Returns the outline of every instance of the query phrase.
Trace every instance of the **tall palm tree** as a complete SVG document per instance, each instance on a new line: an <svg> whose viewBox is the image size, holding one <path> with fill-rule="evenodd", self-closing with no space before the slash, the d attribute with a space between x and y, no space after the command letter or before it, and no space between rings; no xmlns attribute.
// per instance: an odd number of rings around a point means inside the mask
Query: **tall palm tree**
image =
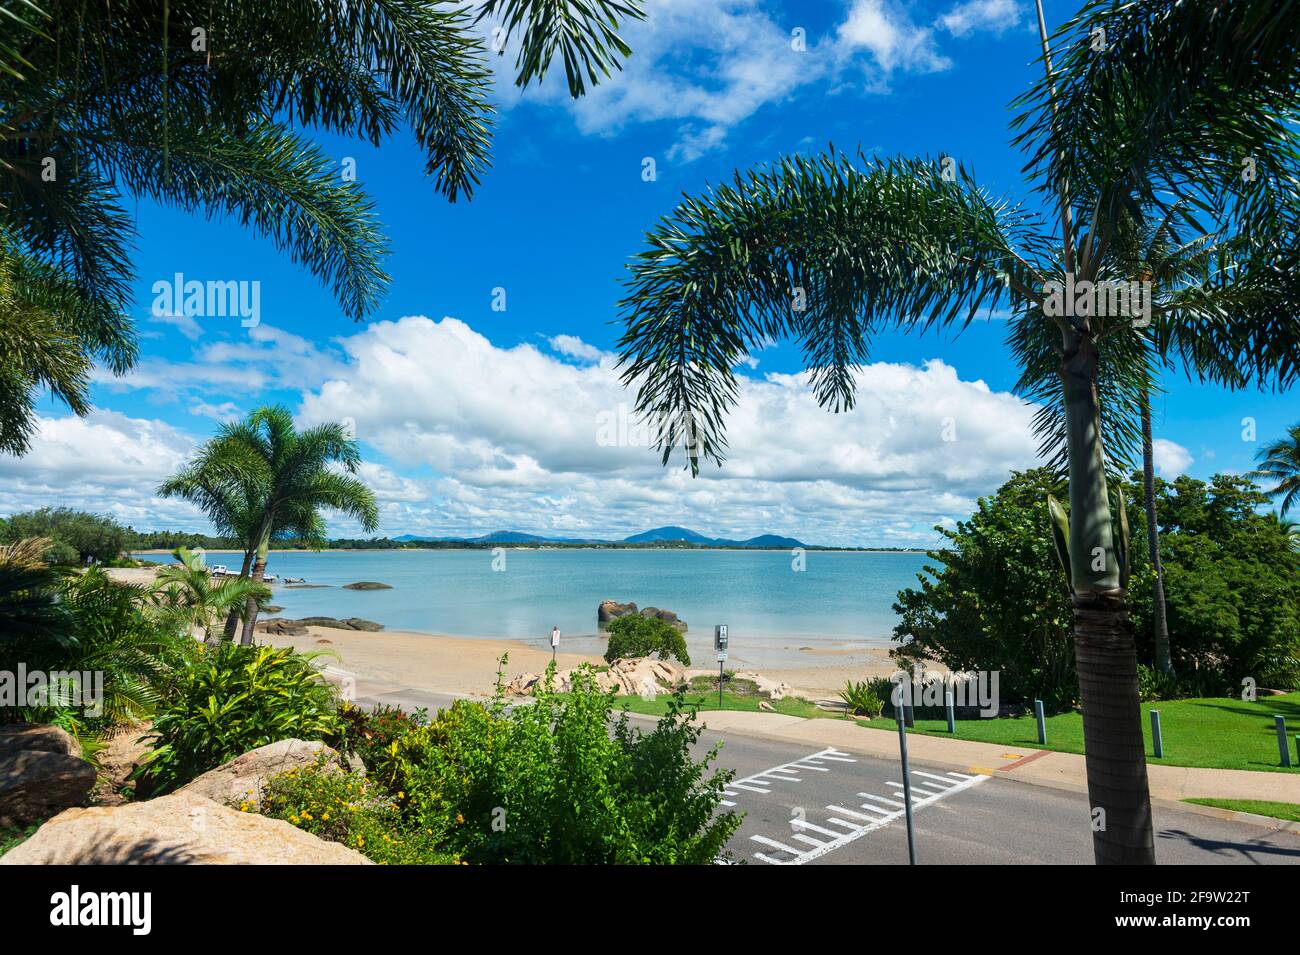
<svg viewBox="0 0 1300 955"><path fill-rule="evenodd" d="M639 0L491 0L475 9L453 0L359 0L331 3L297 0L263 4L229 0L128 0L26 0L4 7L0 29L0 451L23 453L30 443L34 394L47 387L77 414L86 413L89 367L97 359L119 374L136 360L134 326L124 315L132 300L131 247L136 225L123 200L148 199L209 217L229 217L251 227L332 288L345 312L359 319L374 309L389 279L381 266L387 243L361 184L307 136L318 131L358 137L376 145L404 125L425 154L425 173L449 200L470 196L490 163L492 108L487 28L498 24L495 45L519 47L513 73L520 86L541 80L558 59L574 97L612 72L631 51L617 34L621 22L643 17Z"/></svg>
<svg viewBox="0 0 1300 955"><path fill-rule="evenodd" d="M202 631L205 643L213 644L221 642L222 634L212 635L214 621L232 614L238 619L251 597L255 603L270 597L270 589L246 576L214 580L201 554L183 547L173 552L181 567L165 567L157 576L153 592L153 599L183 620L187 632L197 628Z"/></svg>
<svg viewBox="0 0 1300 955"><path fill-rule="evenodd" d="M683 201L655 227L630 267L620 344L625 383L637 386L637 410L653 420L665 464L680 443L693 474L703 458L720 463L726 448L725 416L739 395L735 368L749 350L785 337L801 344L815 397L836 412L853 406L856 371L881 330L963 326L1009 299L1013 352L1049 332L1071 506L1061 539L1073 603L1095 855L1099 863L1151 863L1155 860L1133 637L1127 611L1127 533L1111 512L1103 437L1107 396L1132 390L1131 364L1113 365L1113 355L1146 351L1211 378L1223 363L1250 381L1269 373L1288 384L1297 374L1300 300L1293 272L1297 162L1290 122L1297 117L1296 46L1259 39L1248 17L1261 15L1261 0L1214 5L1148 0L1123 4L1092 4L1058 33L1059 66L1055 66L1039 10L1046 79L1027 95L1020 138L1057 224L1049 231L1031 210L988 196L961 163L904 157L880 160L840 153L788 157ZM1201 274L1163 291L1140 334L1130 310L1060 309L1063 288L1120 277L1111 245L1125 210L1169 209L1168 196L1194 197L1214 228L1187 219L1193 234L1210 233L1217 250ZM1245 185L1238 174L1242 147L1252 149L1262 181ZM1098 26L1108 39L1104 58L1094 48Z"/></svg>
<svg viewBox="0 0 1300 955"><path fill-rule="evenodd" d="M342 424L322 424L298 433L289 410L279 405L259 408L241 422L224 424L191 466L160 487L160 493L172 493L209 506L225 508L222 531L241 533L246 555L244 575L257 583L263 580L271 541L288 535L319 544L323 540L324 522L319 512L323 508L337 510L358 520L365 532L374 531L378 525L378 509L373 492L354 476L360 462L359 449ZM257 598L251 595L245 601L241 643L252 643L257 614Z"/></svg>
<svg viewBox="0 0 1300 955"><path fill-rule="evenodd" d="M1287 429L1287 437L1268 444L1259 451L1257 456L1260 466L1249 475L1252 479L1272 482L1274 486L1265 490L1271 496L1280 498L1280 516L1284 517L1300 495L1300 423Z"/></svg>

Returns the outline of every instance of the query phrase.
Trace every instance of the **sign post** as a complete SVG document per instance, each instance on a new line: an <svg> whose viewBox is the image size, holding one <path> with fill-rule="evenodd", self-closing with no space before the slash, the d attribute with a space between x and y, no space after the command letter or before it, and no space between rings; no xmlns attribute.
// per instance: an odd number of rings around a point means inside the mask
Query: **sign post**
<svg viewBox="0 0 1300 955"><path fill-rule="evenodd" d="M561 633L560 629L557 627L553 627L551 633L551 645L553 653L553 665L556 661L556 653L560 641Z"/></svg>
<svg viewBox="0 0 1300 955"><path fill-rule="evenodd" d="M724 664L728 656L728 649L729 637L727 625L715 625L715 649L719 666L719 710L723 705L723 694Z"/></svg>
<svg viewBox="0 0 1300 955"><path fill-rule="evenodd" d="M909 864L916 865L916 854L911 787L905 718L901 695L903 691L900 685L899 690L900 696L899 703L896 707L896 716L898 728L904 796L906 828L908 844Z"/></svg>

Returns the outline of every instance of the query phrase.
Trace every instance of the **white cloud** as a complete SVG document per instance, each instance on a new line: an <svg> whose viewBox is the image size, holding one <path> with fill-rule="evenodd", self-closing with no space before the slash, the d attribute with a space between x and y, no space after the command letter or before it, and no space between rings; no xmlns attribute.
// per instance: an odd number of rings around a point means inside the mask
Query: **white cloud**
<svg viewBox="0 0 1300 955"><path fill-rule="evenodd" d="M898 5L884 0L855 0L850 9L848 17L840 27L838 33L841 44L848 50L866 49L870 52L879 68L887 74L898 68L922 72L943 71L951 66L951 61L938 53L931 28L916 26Z"/></svg>
<svg viewBox="0 0 1300 955"><path fill-rule="evenodd" d="M377 322L342 343L349 356L345 371L305 395L301 411L304 422L353 418L359 439L391 460L396 472L427 466L436 472L429 501L414 493L389 496L401 505L385 513L387 533L479 533L504 528L597 535L628 533L661 523L682 523L720 534L791 533L813 542L929 541L929 525L946 516L966 516L976 496L994 490L1011 468L1029 466L1035 459L1030 406L1009 394L993 392L981 382L962 381L951 366L934 360L922 368L881 362L865 367L858 376L859 404L853 412L834 416L815 405L803 374L742 378L740 402L729 418L730 456L722 469L706 466L694 481L675 463L666 470L631 410L635 396L623 388L611 358L576 366L527 345L499 348L459 320L409 317L397 322Z"/></svg>
<svg viewBox="0 0 1300 955"><path fill-rule="evenodd" d="M605 354L599 349L585 342L580 337L564 334L548 338L549 343L554 350L561 354L584 361L595 362L599 361Z"/></svg>
<svg viewBox="0 0 1300 955"><path fill-rule="evenodd" d="M157 484L186 461L196 446L192 437L162 421L131 418L116 412L98 410L85 417L41 418L29 453L22 457L0 456L0 513L6 514L48 506L68 506L109 514L123 521L153 527L175 522L192 526L201 519L197 511L183 502L162 500L153 494Z"/></svg>
<svg viewBox="0 0 1300 955"><path fill-rule="evenodd" d="M1003 30L1007 0L975 0L959 4L934 23L917 23L899 0L856 0L846 5L843 20L822 30L809 24L802 12L774 12L759 0L655 0L644 21L629 23L619 32L634 51L615 74L573 101L559 75L524 93L513 87L514 49L496 59L498 97L507 105L523 100L555 104L570 111L581 133L608 136L634 123L675 122L675 138L664 154L669 161L688 162L725 145L729 131L767 105L782 102L807 85L846 76L860 76L864 90L883 93L896 72L928 73L949 69L952 60L939 49L935 25L942 24L948 36L964 36L977 29Z"/></svg>
<svg viewBox="0 0 1300 955"><path fill-rule="evenodd" d="M1017 0L966 0L939 17L938 22L949 32L955 36L962 37L975 30L986 30L999 34L1022 24L1021 7Z"/></svg>
<svg viewBox="0 0 1300 955"><path fill-rule="evenodd" d="M1187 468L1194 462L1194 458L1188 449L1172 441L1156 438L1153 442L1153 461L1155 469L1164 477L1173 478L1185 473Z"/></svg>

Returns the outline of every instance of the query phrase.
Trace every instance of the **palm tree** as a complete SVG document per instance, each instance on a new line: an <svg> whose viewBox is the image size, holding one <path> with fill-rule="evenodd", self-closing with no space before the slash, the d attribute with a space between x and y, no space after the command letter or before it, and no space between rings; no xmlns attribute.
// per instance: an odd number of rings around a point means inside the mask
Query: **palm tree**
<svg viewBox="0 0 1300 955"><path fill-rule="evenodd" d="M1031 210L988 196L959 162L899 157L879 160L832 151L817 157L791 156L684 200L653 229L630 268L620 344L625 383L637 386L637 409L655 424L665 464L680 443L693 474L704 457L720 464L726 448L725 417L739 395L735 367L751 349L787 337L801 344L816 399L836 411L853 407L855 374L877 332L963 326L1008 298L1013 311L1009 344L1020 357L1035 356L1048 332L1070 506L1059 538L1073 599L1095 857L1099 863L1152 863L1155 858L1138 691L1135 647L1127 612L1127 524L1112 515L1103 438L1109 396L1133 392L1136 361L1114 364L1113 355L1151 353L1211 379L1227 363L1246 381L1272 374L1285 385L1295 378L1300 294L1291 271L1296 204L1294 136L1279 116L1296 116L1295 46L1260 40L1246 17L1261 15L1261 0L1214 6L1208 21L1187 14L1179 0L1151 0L1121 5L1093 4L1058 33L1061 63L1055 68L1039 10L1046 79L1026 97L1021 136L1044 195L1057 207L1054 235ZM1186 215L1185 226L1217 248L1200 275L1185 277L1151 306L1149 330L1139 333L1131 307L1063 309L1063 290L1121 278L1111 245L1125 213L1171 208L1169 197L1196 200L1215 222L1212 230ZM1254 150L1261 183L1236 176L1243 145ZM1099 26L1108 39L1104 58L1093 49ZM1283 89L1277 63L1293 64Z"/></svg>
<svg viewBox="0 0 1300 955"><path fill-rule="evenodd" d="M158 488L160 494L174 494L208 506L209 517L222 513L223 532L236 531L241 535L246 555L244 576L262 582L271 542L289 535L315 545L323 542L324 524L319 512L323 508L334 509L357 519L366 532L374 531L378 525L378 508L372 491L353 476L361 462L358 447L341 424L322 424L298 433L289 410L281 406L269 406L254 411L242 422L223 424L216 437L203 448L194 464ZM257 598L251 595L246 599L241 643L252 643L257 613Z"/></svg>
<svg viewBox="0 0 1300 955"><path fill-rule="evenodd" d="M74 632L72 619L59 597L59 587L65 575L57 568L50 566L44 558L52 543L44 538L30 538L0 546L0 633L5 639L34 638L65 644L72 640Z"/></svg>
<svg viewBox="0 0 1300 955"><path fill-rule="evenodd" d="M1280 514L1283 518L1300 495L1300 423L1287 429L1287 436L1263 447L1258 453L1259 468L1249 474L1252 479L1272 482L1274 486L1266 491L1271 497L1281 497Z"/></svg>
<svg viewBox="0 0 1300 955"><path fill-rule="evenodd" d="M245 576L214 581L200 553L181 547L172 553L182 566L164 568L157 576L153 593L154 599L162 606L176 614L183 622L187 631L200 629L207 644L221 643L222 634L212 635L212 625L216 619L231 615L240 616L250 598L256 603L270 597L270 589Z"/></svg>
<svg viewBox="0 0 1300 955"><path fill-rule="evenodd" d="M360 183L308 137L313 130L355 136L376 145L405 125L425 154L425 173L449 200L470 196L490 163L492 109L485 28L498 22L501 45L517 40L515 79L522 86L541 79L558 59L575 98L619 66L630 51L617 32L621 22L643 17L639 0L489 0L476 11L460 3L375 0L323 4L308 0L261 4L229 0L114 0L22 0L0 18L0 450L23 454L31 438L33 394L47 387L77 414L85 414L89 367L98 359L119 374L136 360L136 339L126 311L132 300L131 247L136 225L123 200L144 198L210 217L232 217L251 227L332 288L345 312L358 319L374 310L389 279L381 266L387 243Z"/></svg>

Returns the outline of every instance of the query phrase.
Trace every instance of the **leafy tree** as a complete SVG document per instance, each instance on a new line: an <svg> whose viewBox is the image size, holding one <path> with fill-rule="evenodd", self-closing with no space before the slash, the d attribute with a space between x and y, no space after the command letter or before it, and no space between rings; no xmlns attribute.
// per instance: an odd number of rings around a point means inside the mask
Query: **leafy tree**
<svg viewBox="0 0 1300 955"><path fill-rule="evenodd" d="M662 619L638 614L629 614L616 619L608 625L608 642L604 657L609 662L622 658L638 658L656 655L662 660L675 658L685 666L690 666L690 659L683 634L678 629Z"/></svg>
<svg viewBox="0 0 1300 955"><path fill-rule="evenodd" d="M1265 446L1256 456L1261 466L1249 476L1258 480L1266 480L1275 485L1266 492L1273 498L1281 497L1281 516L1284 517L1300 496L1300 423L1288 429L1286 438L1280 439Z"/></svg>
<svg viewBox="0 0 1300 955"><path fill-rule="evenodd" d="M918 577L919 588L901 590L893 608L900 618L892 638L899 644L893 655L906 665L930 659L939 661L953 671L999 671L999 691L1006 700L1016 702L1042 699L1050 708L1063 709L1075 704L1079 692L1071 630L1071 602L1053 546L1048 514L1043 502L1048 494L1061 494L1065 484L1047 468L1017 473L993 495L979 500L975 514L951 528L936 526L947 544L928 553L931 563Z"/></svg>
<svg viewBox="0 0 1300 955"><path fill-rule="evenodd" d="M321 508L333 509L356 518L367 532L377 529L378 511L373 492L353 476L360 463L360 449L341 424L323 424L298 433L291 413L282 406L266 406L253 412L242 422L222 424L217 436L201 449L195 461L159 487L159 494L180 496L203 507L219 532L240 536L246 556L241 576L262 581L272 540L291 534L319 546L325 536ZM257 615L257 599L250 595L246 600L241 643L251 644Z"/></svg>
<svg viewBox="0 0 1300 955"><path fill-rule="evenodd" d="M320 131L358 137L377 145L404 125L425 155L425 173L449 200L470 196L490 163L492 78L483 34L500 22L503 42L517 41L516 83L538 82L558 58L574 97L611 72L630 51L617 34L621 22L643 17L638 0L490 0L477 10L460 3L378 0L324 4L303 0L262 4L225 0L118 0L110 4L65 0L27 0L6 7L0 22L0 357L0 451L24 453L33 431L33 400L46 387L78 414L87 413L90 372L95 360L121 374L137 359L137 342L130 318L134 223L124 200L150 200L211 218L228 216L252 228L331 288L346 313L359 318L374 310L389 279L381 266L387 245L368 197L308 135Z"/></svg>
<svg viewBox="0 0 1300 955"><path fill-rule="evenodd" d="M47 538L51 543L52 551L51 556L61 563L84 563L89 557L100 563L112 563L121 556L127 541L127 530L110 518L68 508L44 508L34 511L11 515L3 532L6 539L12 542L33 537Z"/></svg>
<svg viewBox="0 0 1300 955"><path fill-rule="evenodd" d="M1092 833L1098 863L1152 863L1155 858L1134 646L1127 601L1131 556L1111 509L1103 438L1111 396L1132 388L1131 363L1112 358L1150 345L1154 356L1213 379L1230 366L1234 385L1267 378L1284 387L1300 375L1300 252L1294 245L1300 194L1293 122L1300 111L1295 32L1279 24L1267 37L1256 25L1273 21L1269 1L1202 4L1155 0L1118 5L1092 2L1049 43L1039 9L1046 78L1027 93L1016 125L1040 194L1059 208L1051 228L1025 207L991 197L954 157L880 159L837 153L789 157L684 200L649 233L627 280L621 348L625 382L638 388L637 409L654 423L665 462L681 444L693 474L703 457L720 463L726 447L725 418L740 392L735 370L746 353L779 338L799 342L817 401L835 411L853 407L856 372L879 333L963 326L1006 300L1010 305L1010 347L1022 363L1050 359L1058 430L1044 435L1069 471L1068 559L1091 805L1105 809L1109 825ZM1204 224L1185 211L1176 213L1191 236L1210 235L1216 252L1198 260L1150 309L1150 332L1139 336L1129 307L1061 309L1064 288L1139 278L1121 273L1111 247L1124 216L1174 208L1181 200L1204 212ZM1242 179L1241 156L1253 156L1257 178ZM1096 49L1096 30L1106 31L1105 51Z"/></svg>

